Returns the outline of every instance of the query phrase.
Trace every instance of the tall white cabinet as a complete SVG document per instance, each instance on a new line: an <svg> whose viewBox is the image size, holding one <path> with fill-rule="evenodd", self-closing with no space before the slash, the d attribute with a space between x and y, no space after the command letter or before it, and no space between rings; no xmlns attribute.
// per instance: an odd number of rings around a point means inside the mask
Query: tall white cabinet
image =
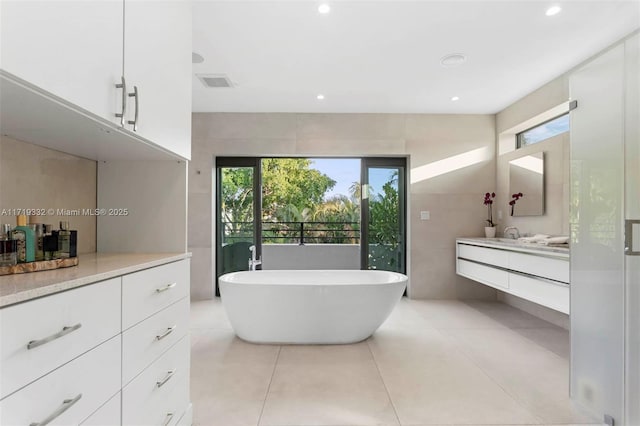
<svg viewBox="0 0 640 426"><path fill-rule="evenodd" d="M2 133L16 139L97 161L97 207L105 212L97 218L97 253L80 256L80 266L62 271L45 271L36 277L2 278L2 290L16 288L16 294L0 293L0 424L44 424L127 425L157 424L185 426L191 423L189 396L189 261L187 252L187 176L191 142L191 8L190 0L136 0L48 1L1 0L0 5L0 126ZM30 341L47 340L33 349Z"/></svg>
<svg viewBox="0 0 640 426"><path fill-rule="evenodd" d="M638 105L640 94L638 90L640 36L636 34L582 66L570 76L570 96L579 106L571 112L571 299L571 394L574 399L606 422L618 424L639 424L640 329L640 293L638 286L640 275L640 223L634 226L631 221L640 219L638 168L640 164Z"/></svg>

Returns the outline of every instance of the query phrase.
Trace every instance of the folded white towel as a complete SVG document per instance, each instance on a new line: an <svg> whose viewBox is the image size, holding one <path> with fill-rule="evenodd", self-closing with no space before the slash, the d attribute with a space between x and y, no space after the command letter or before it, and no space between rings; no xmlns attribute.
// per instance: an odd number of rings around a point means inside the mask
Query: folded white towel
<svg viewBox="0 0 640 426"><path fill-rule="evenodd" d="M528 243L536 243L540 241L543 241L549 238L550 238L550 236L545 234L537 234L531 237L522 237L518 239L518 241Z"/></svg>
<svg viewBox="0 0 640 426"><path fill-rule="evenodd" d="M569 242L569 236L558 236L554 237L550 237L546 239L538 241L538 244L545 245L559 245L568 244Z"/></svg>

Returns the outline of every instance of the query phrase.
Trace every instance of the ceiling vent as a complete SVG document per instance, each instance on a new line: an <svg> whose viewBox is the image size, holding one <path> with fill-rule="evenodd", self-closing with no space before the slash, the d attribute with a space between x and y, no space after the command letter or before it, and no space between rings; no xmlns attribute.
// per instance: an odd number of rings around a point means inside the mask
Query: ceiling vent
<svg viewBox="0 0 640 426"><path fill-rule="evenodd" d="M205 87L210 88L230 88L234 86L231 81L226 75L222 74L196 74L196 75Z"/></svg>

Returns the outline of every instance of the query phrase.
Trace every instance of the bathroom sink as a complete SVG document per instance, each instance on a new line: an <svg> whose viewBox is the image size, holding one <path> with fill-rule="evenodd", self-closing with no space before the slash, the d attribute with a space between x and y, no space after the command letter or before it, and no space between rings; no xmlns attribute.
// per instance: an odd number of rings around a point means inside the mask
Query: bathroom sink
<svg viewBox="0 0 640 426"><path fill-rule="evenodd" d="M517 244L520 242L516 239L508 238L483 238L488 242L497 242L504 243Z"/></svg>

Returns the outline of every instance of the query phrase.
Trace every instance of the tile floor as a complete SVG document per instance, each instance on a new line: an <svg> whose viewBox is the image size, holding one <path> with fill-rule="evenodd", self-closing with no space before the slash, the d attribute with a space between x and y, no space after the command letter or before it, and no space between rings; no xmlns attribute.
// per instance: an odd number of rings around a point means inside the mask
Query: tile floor
<svg viewBox="0 0 640 426"><path fill-rule="evenodd" d="M574 408L568 398L569 336L567 331L502 303L449 301L402 300L386 323L368 340L357 344L329 346L256 345L245 342L235 337L219 300L192 303L191 337L192 341L191 396L194 406L194 424L200 426L280 426L325 425L340 426L363 425L544 425L589 424L594 422Z"/></svg>

